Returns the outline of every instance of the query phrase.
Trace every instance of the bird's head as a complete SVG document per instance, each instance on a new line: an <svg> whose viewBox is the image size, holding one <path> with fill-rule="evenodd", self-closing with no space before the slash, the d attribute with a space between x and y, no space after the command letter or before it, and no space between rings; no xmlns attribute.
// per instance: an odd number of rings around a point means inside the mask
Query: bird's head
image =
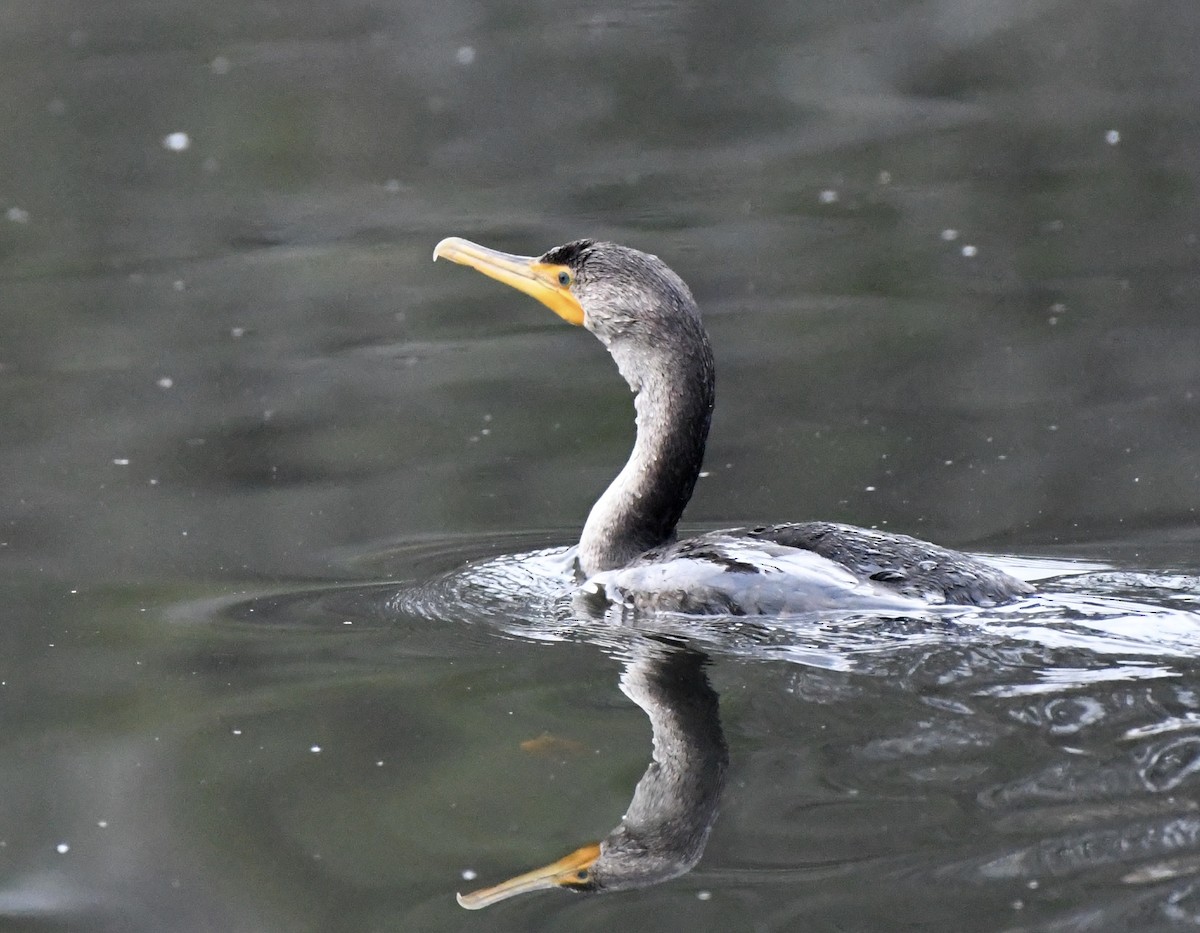
<svg viewBox="0 0 1200 933"><path fill-rule="evenodd" d="M539 257L511 255L453 236L436 244L433 259L444 258L470 267L534 297L570 323L586 327L616 354L622 344L633 343L645 348L668 347L675 336L694 339L699 326L699 314L688 286L659 257L614 243L582 239L553 248Z"/></svg>

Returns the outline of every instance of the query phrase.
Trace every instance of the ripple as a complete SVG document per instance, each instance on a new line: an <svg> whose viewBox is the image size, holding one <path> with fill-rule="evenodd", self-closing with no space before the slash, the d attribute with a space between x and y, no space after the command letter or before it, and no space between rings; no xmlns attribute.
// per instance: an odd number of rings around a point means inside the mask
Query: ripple
<svg viewBox="0 0 1200 933"><path fill-rule="evenodd" d="M1147 790L1154 792L1163 792L1176 789L1200 769L1200 736L1178 737L1148 748L1139 761L1141 776Z"/></svg>
<svg viewBox="0 0 1200 933"><path fill-rule="evenodd" d="M386 607L396 614L485 626L512 636L536 641L583 641L611 648L624 644L632 631L679 636L718 653L764 660L781 660L816 668L896 675L899 660L909 658L906 677L935 677L940 684L979 679L978 693L993 696L1035 695L1110 681L1140 681L1176 677L1200 652L1200 614L1182 607L1194 601L1195 576L1096 570L1096 564L1079 567L1059 561L1020 560L1028 576L1040 578L1036 595L1003 607L927 607L903 613L827 610L771 616L692 615L664 612L638 617L588 604L578 589L572 572L573 548L555 547L474 559L397 587ZM1038 713L1055 734L1070 735L1104 715L1085 699L1062 698ZM1017 679L1004 673L1023 672Z"/></svg>

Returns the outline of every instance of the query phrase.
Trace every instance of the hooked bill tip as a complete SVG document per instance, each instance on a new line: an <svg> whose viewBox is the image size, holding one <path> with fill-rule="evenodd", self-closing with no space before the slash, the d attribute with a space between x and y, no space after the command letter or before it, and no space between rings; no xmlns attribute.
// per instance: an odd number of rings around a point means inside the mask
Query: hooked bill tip
<svg viewBox="0 0 1200 933"><path fill-rule="evenodd" d="M446 237L439 241L434 248L432 258L435 262L440 258L444 258L444 249L452 244L460 243L464 242L458 237Z"/></svg>

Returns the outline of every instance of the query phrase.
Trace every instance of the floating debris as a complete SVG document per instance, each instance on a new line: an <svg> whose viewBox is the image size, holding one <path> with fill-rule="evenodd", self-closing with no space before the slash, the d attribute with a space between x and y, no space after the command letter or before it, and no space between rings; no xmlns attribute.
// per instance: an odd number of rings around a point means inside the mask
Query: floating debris
<svg viewBox="0 0 1200 933"><path fill-rule="evenodd" d="M548 732L543 732L540 736L520 742L520 749L527 753L545 757L556 756L564 754L581 754L586 751L586 747L578 741L555 736Z"/></svg>

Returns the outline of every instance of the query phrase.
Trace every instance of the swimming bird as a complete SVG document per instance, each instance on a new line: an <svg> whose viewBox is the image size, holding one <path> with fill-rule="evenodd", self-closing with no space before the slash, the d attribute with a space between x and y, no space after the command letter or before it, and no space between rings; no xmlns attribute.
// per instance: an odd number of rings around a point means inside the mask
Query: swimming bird
<svg viewBox="0 0 1200 933"><path fill-rule="evenodd" d="M437 243L433 256L468 266L539 300L567 322L585 327L606 347L635 396L636 437L629 460L593 506L583 526L575 557L584 591L636 613L666 610L705 614L768 614L826 610L903 611L936 604L995 605L1029 594L1033 588L983 560L911 537L822 521L764 525L706 533L679 542L675 530L699 477L714 404L715 376L711 346L692 293L683 280L655 255L613 243L584 239L553 248L539 257L513 255L452 236Z"/></svg>

